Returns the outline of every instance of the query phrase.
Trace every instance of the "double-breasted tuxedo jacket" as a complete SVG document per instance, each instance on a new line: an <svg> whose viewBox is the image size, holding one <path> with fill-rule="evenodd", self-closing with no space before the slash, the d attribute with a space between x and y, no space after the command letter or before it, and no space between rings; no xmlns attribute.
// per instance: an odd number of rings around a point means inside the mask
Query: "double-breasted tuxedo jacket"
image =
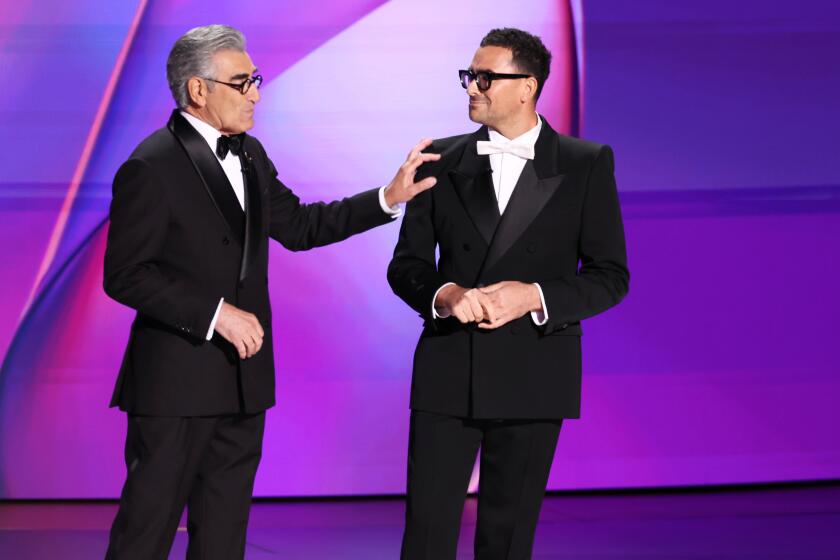
<svg viewBox="0 0 840 560"><path fill-rule="evenodd" d="M160 416L197 416L260 412L275 403L272 319L268 290L268 239L273 238L292 251L303 250L335 242L391 220L380 206L376 188L334 203L301 204L297 196L278 180L276 170L257 138L245 135L241 157L245 186L245 209L244 213L220 164L200 134L176 110L166 126L147 137L120 168L114 180L103 287L113 299L137 310L111 404L131 413ZM256 315L265 332L263 348L252 358L240 361L234 347L216 333L209 342L204 340L220 299Z"/></svg>
<svg viewBox="0 0 840 560"><path fill-rule="evenodd" d="M436 140L428 150L442 154L441 160L423 165L418 176L436 176L436 187L418 196L408 204L387 276L394 292L421 315L425 324L414 354L411 400L412 409L460 417L487 419L539 419L574 418L580 415L581 366L580 322L618 303L628 291L629 280L622 221L614 177L612 150L608 147L556 134L545 120L535 146L535 158L526 163L504 214L500 216L494 192L489 157L476 154L476 141L489 139L486 126L471 134ZM497 329L485 332L473 324L463 325L455 318L434 319L432 308L433 295L447 281L466 287L479 287L507 280L540 283L550 320L544 326L536 326L528 314Z"/></svg>

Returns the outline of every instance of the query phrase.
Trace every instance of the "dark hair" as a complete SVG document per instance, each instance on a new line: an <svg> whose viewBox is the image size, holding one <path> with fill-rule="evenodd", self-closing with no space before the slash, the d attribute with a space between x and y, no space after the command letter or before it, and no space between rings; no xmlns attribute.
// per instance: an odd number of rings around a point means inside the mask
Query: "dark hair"
<svg viewBox="0 0 840 560"><path fill-rule="evenodd" d="M522 72L534 76L538 82L538 86L535 99L538 99L550 72L551 54L538 36L533 35L525 31L513 28L492 29L481 41L480 47L494 46L506 48L512 50L512 62Z"/></svg>

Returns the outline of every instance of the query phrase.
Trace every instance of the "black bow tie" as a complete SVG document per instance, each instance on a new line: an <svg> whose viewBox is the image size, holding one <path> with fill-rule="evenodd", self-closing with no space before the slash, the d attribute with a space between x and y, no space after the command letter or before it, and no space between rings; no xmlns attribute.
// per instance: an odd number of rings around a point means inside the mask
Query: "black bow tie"
<svg viewBox="0 0 840 560"><path fill-rule="evenodd" d="M242 148L242 143L244 134L228 136L221 135L217 140L216 153L220 159L224 159L229 152L237 156L239 155Z"/></svg>

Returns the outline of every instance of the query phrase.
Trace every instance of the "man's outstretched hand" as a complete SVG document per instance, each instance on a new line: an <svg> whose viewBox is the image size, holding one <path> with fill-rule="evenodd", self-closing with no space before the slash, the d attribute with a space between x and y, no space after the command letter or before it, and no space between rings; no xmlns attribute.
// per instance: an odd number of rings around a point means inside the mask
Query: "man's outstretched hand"
<svg viewBox="0 0 840 560"><path fill-rule="evenodd" d="M240 359L245 359L254 356L260 349L263 343L264 331L255 315L224 302L220 311L215 327L216 332L237 348Z"/></svg>
<svg viewBox="0 0 840 560"><path fill-rule="evenodd" d="M427 162L440 160L440 154L422 153L422 150L431 145L433 139L424 139L413 148L405 161L400 167L394 179L389 183L384 192L385 203L390 207L409 201L418 194L432 187L436 182L436 178L428 177L418 182L413 181L415 174L419 166Z"/></svg>

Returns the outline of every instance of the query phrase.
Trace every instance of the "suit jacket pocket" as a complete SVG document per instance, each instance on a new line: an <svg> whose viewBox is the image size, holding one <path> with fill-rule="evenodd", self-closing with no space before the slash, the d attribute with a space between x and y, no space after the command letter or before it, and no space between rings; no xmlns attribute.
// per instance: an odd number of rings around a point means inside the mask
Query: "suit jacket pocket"
<svg viewBox="0 0 840 560"><path fill-rule="evenodd" d="M559 327L544 336L582 336L582 331L580 323L573 323L564 328Z"/></svg>

